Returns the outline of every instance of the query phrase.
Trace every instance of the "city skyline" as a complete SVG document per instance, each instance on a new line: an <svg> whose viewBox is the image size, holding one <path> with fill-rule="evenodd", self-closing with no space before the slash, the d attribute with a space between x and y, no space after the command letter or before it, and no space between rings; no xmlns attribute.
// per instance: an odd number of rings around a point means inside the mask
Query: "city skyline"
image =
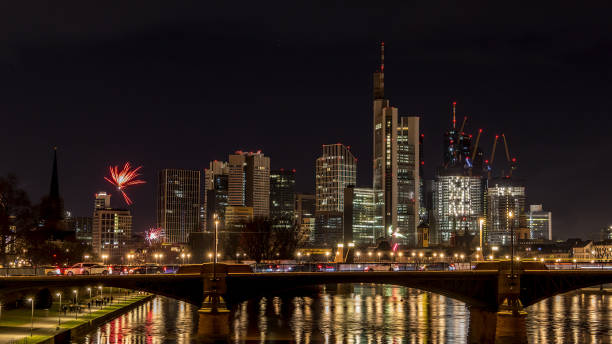
<svg viewBox="0 0 612 344"><path fill-rule="evenodd" d="M427 178L431 178L442 157L441 137L450 119L450 104L456 100L460 119L468 113L470 129L484 128L481 146L488 155L493 134L507 133L513 154L520 160L516 176L526 179L527 204L542 204L555 214L554 237L593 236L609 223L605 190L611 187L603 175L609 163L599 156L611 145L603 139L610 120L604 96L611 87L599 76L610 68L603 64L607 48L597 39L575 42L563 29L563 19L570 11L562 8L561 14L547 22L546 29L529 26L539 21L530 17L511 35L485 19L474 24L454 25L462 21L451 14L446 23L436 27L443 31L404 38L385 24L381 30L366 34L351 34L352 39L343 43L343 30L328 21L322 25L333 29L328 42L317 42L310 26L304 39L294 25L275 21L269 25L287 28L282 35L259 43L232 30L226 33L232 44L216 39L224 36L221 29L208 28L212 33L196 48L190 46L199 31L185 33L186 40L160 35L155 23L147 22L138 28L119 27L90 40L91 46L74 48L80 38L56 32L44 46L38 37L20 36L13 49L25 59L5 64L7 92L1 97L6 124L0 131L1 173L15 172L35 203L47 192L52 147L58 145L60 186L66 209L76 216L89 215L89 198L98 191L112 192L113 206L120 207L120 198L103 180L107 167L128 161L144 166L142 172L147 184L131 190L135 233L155 225L155 176L163 168L197 169L203 171L211 159L225 159L227 152L237 149L261 150L271 157L272 169L296 169L297 191L314 192L314 170L311 163L318 156L320 145L341 142L350 146L358 160L358 186L369 186L371 175L371 74L377 63L377 45L383 38L387 44L386 89L401 115L422 114ZM177 64L164 56L174 56L187 65L181 72L195 66L196 74L219 87L215 90L184 76L185 85L179 87L173 82L182 78L168 74ZM152 77L148 68L135 68L143 53L158 57L152 66L161 68L161 76ZM104 58L97 57L103 49L121 72L131 71L125 80L115 74L105 75ZM595 30L599 22L594 12L593 24L579 29L586 36L609 37L610 31ZM506 56L504 48L527 44L524 52ZM473 41L474 32L481 33L480 23L489 33L489 39ZM11 130L32 120L34 124L27 133ZM161 56L150 53L156 51L149 37L161 40ZM196 61L215 47L220 56ZM570 132L574 137L571 146L558 149ZM455 41L449 27L461 27L462 35ZM118 130L112 123L119 115L127 125ZM179 33L192 24L169 23ZM170 140L158 139L169 129L175 132ZM282 129L289 125L305 128L297 133ZM439 37L449 37L432 47L427 44ZM158 159L182 148L182 155ZM251 94L255 82L262 82L262 89ZM29 83L40 75L43 80L37 87ZM93 32L100 24L94 22L84 29ZM227 111L226 103L236 100L235 108ZM223 76L209 66L222 66ZM313 73L300 73L295 65ZM144 51L130 50L133 43ZM76 106L70 104L72 97L79 99ZM94 47L99 40L106 42L102 47ZM236 52L247 53L243 61ZM364 18L365 13L355 13L356 18ZM223 138L233 133L231 143ZM358 26L349 21L350 30ZM578 21L588 16L578 14ZM227 114L222 119L214 113ZM251 126L261 130L251 133ZM222 23L233 23L228 17Z"/></svg>

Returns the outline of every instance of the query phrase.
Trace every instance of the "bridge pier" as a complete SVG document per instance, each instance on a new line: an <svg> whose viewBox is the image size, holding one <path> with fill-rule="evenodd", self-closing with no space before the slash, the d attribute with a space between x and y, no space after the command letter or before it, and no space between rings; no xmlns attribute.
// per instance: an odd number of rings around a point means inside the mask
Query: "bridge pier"
<svg viewBox="0 0 612 344"><path fill-rule="evenodd" d="M226 278L228 271L227 266L223 264L217 264L215 273L212 273L212 265L204 265L202 269L203 287L204 299L201 307L198 311L199 315L198 328L198 341L211 343L218 342L228 342L230 334L230 312L223 297L227 291Z"/></svg>
<svg viewBox="0 0 612 344"><path fill-rule="evenodd" d="M503 316L508 316L519 317L524 316L528 313L524 311L520 298L520 265L516 266L512 270L511 266L512 262L500 262L498 280L498 315Z"/></svg>

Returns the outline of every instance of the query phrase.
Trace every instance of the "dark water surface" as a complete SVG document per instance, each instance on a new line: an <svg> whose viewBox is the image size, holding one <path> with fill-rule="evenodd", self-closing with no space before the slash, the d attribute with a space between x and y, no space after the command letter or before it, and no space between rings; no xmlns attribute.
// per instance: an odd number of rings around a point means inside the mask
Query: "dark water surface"
<svg viewBox="0 0 612 344"><path fill-rule="evenodd" d="M576 292L553 297L527 308L528 315L521 319L502 317L492 313L470 308L461 302L439 295L403 287L361 284L327 287L318 294L306 297L280 296L256 299L234 306L229 317L230 341L237 342L291 341L297 343L488 343L612 343L612 295L584 292ZM73 343L197 343L201 337L197 307L172 299L159 297L134 309L78 339Z"/></svg>

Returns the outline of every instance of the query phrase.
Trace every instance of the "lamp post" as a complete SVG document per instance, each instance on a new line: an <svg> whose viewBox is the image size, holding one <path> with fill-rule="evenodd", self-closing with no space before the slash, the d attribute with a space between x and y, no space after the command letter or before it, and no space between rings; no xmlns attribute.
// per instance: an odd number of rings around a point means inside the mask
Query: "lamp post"
<svg viewBox="0 0 612 344"><path fill-rule="evenodd" d="M188 264L190 264L190 260L191 254L189 253L187 253L187 256Z"/></svg>
<svg viewBox="0 0 612 344"><path fill-rule="evenodd" d="M103 255L101 256L103 260L103 265L107 264L106 263L106 259L108 258L108 255Z"/></svg>
<svg viewBox="0 0 612 344"><path fill-rule="evenodd" d="M217 258L218 248L218 225L219 221L217 218L217 214L215 214L215 225L214 244L214 252L213 271L213 279L216 280L216 268L218 257Z"/></svg>
<svg viewBox="0 0 612 344"><path fill-rule="evenodd" d="M59 297L58 316L58 330L60 326L61 324L61 315L62 303L61 296L62 296L61 292L55 293L57 294L55 295Z"/></svg>
<svg viewBox="0 0 612 344"><path fill-rule="evenodd" d="M185 253L181 253L180 258L181 256L182 262L183 266L185 263Z"/></svg>
<svg viewBox="0 0 612 344"><path fill-rule="evenodd" d="M77 290L73 290L73 292L75 295L75 319L79 318L78 317L78 292Z"/></svg>
<svg viewBox="0 0 612 344"><path fill-rule="evenodd" d="M99 294L100 298L103 299L103 290L102 286L98 286ZM100 302L100 308L102 308L102 302Z"/></svg>
<svg viewBox="0 0 612 344"><path fill-rule="evenodd" d="M484 220L485 219L481 218L479 220L479 240L480 238L479 244L480 252L484 252L483 249L483 226Z"/></svg>
<svg viewBox="0 0 612 344"><path fill-rule="evenodd" d="M510 221L511 237L511 273L513 279L514 277L514 234L513 217L514 215L512 211L508 211L508 217Z"/></svg>
<svg viewBox="0 0 612 344"><path fill-rule="evenodd" d="M90 287L87 288L87 289L89 293L89 298L88 305L92 304L91 303L92 294L91 294L92 292ZM91 306L88 306L89 312L90 317L91 315Z"/></svg>
<svg viewBox="0 0 612 344"><path fill-rule="evenodd" d="M34 307L34 300L33 298L29 298L28 301L31 302L31 307L31 338L33 335L33 325Z"/></svg>

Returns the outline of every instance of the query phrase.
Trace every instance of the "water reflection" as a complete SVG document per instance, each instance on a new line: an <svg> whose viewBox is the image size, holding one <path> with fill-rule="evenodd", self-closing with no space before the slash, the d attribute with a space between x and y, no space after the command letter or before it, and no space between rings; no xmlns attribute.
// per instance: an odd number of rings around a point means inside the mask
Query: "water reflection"
<svg viewBox="0 0 612 344"><path fill-rule="evenodd" d="M237 343L249 342L288 341L299 343L551 343L596 343L612 341L612 334L608 331L612 326L612 303L609 296L596 292L577 292L554 297L527 308L528 316L524 318L500 317L493 313L466 307L463 303L439 295L401 287L366 284L327 286L311 296L269 296L234 305L226 323L230 341ZM196 343L202 339L201 332L209 323L202 323L196 307L179 301L159 297L113 320L74 342L79 343Z"/></svg>

